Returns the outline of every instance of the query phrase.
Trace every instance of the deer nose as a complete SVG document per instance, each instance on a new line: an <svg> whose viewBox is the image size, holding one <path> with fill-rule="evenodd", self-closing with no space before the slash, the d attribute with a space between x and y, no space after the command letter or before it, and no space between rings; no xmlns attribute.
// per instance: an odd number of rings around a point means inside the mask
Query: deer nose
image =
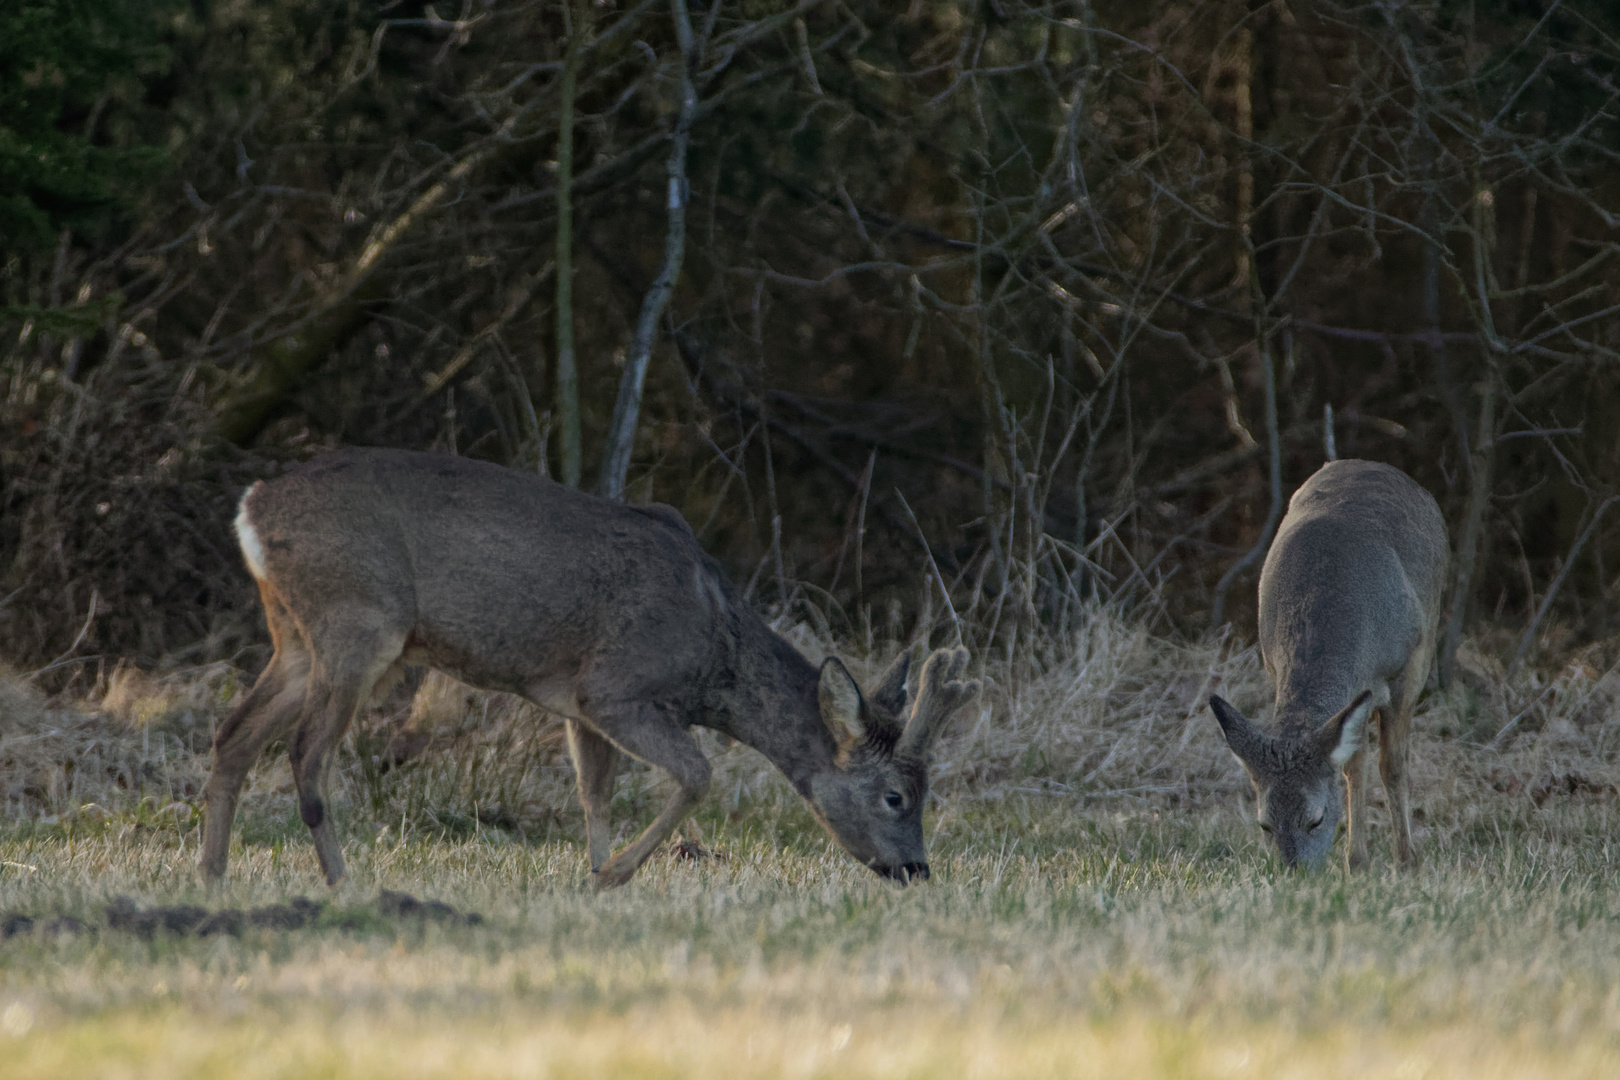
<svg viewBox="0 0 1620 1080"><path fill-rule="evenodd" d="M921 862L912 862L897 866L873 866L873 869L883 876L897 881L903 885L908 884L914 880L927 880L930 875L928 864Z"/></svg>
<svg viewBox="0 0 1620 1080"><path fill-rule="evenodd" d="M1289 873L1302 874L1315 868L1308 862L1295 850L1282 852L1283 856L1284 869Z"/></svg>

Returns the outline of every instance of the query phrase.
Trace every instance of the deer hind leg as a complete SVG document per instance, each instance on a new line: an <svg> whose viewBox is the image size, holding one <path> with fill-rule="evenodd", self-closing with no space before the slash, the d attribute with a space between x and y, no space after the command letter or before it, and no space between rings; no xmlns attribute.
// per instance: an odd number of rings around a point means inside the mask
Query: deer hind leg
<svg viewBox="0 0 1620 1080"><path fill-rule="evenodd" d="M377 682L401 655L406 634L367 626L327 627L321 631L322 641L336 644L318 649L304 711L288 748L298 797L301 818L310 829L319 861L328 885L336 885L347 873L341 847L330 811L328 789L328 768L332 751L341 740L360 705L368 699Z"/></svg>
<svg viewBox="0 0 1620 1080"><path fill-rule="evenodd" d="M1367 751L1364 745L1344 764L1343 771L1346 782L1348 867L1354 870L1363 867L1369 862L1369 830L1366 815L1366 771Z"/></svg>
<svg viewBox="0 0 1620 1080"><path fill-rule="evenodd" d="M635 758L666 770L678 786L655 820L635 840L592 871L590 882L596 889L623 885L658 847L665 842L708 791L712 770L691 733L662 714L656 706L647 702L626 702L603 706L594 704L587 709L594 725L621 750Z"/></svg>
<svg viewBox="0 0 1620 1080"><path fill-rule="evenodd" d="M199 868L207 880L222 879L227 864L231 830L242 784L267 743L285 733L297 718L305 702L310 670L310 656L280 606L267 598L267 612L276 646L271 659L255 684L214 735L213 763L203 794L206 821Z"/></svg>
<svg viewBox="0 0 1620 1080"><path fill-rule="evenodd" d="M579 797L584 813L589 859L592 872L597 872L608 859L610 852L610 806L619 754L613 744L576 719L568 718L565 723L568 742L576 773Z"/></svg>

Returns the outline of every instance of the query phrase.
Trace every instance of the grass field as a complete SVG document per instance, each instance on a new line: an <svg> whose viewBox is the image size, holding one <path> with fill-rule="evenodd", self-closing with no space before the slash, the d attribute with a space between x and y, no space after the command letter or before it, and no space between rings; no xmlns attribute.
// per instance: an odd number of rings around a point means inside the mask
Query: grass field
<svg viewBox="0 0 1620 1080"><path fill-rule="evenodd" d="M906 890L881 882L830 846L806 812L750 750L707 744L719 761L717 788L699 818L712 859L659 854L627 888L598 897L584 890L580 828L553 731L501 703L461 698L419 762L383 776L367 766L364 730L343 762L341 809L353 877L328 892L286 790L285 765L268 758L254 779L227 885L205 891L193 873L200 823L192 802L208 726L240 688L228 669L106 687L80 710L48 705L11 686L0 697L0 768L8 803L0 845L0 912L35 916L35 929L0 940L0 1075L32 1077L1089 1077L1594 1077L1620 1074L1620 817L1615 791L1616 679L1590 656L1516 690L1462 689L1430 701L1419 723L1420 868L1398 873L1378 829L1371 872L1282 873L1243 807L1243 784L1197 700L1215 682L1247 707L1265 696L1253 653L1220 645L1170 647L1103 626L1071 665L1034 677L988 667L994 689L943 750L929 827L934 880ZM302 896L325 903L309 926L206 936L114 929L106 912L112 900L244 909ZM620 783L621 837L648 817L661 789L639 769ZM421 919L378 906L383 888L446 902L483 921ZM61 915L81 921L77 932L40 928Z"/></svg>

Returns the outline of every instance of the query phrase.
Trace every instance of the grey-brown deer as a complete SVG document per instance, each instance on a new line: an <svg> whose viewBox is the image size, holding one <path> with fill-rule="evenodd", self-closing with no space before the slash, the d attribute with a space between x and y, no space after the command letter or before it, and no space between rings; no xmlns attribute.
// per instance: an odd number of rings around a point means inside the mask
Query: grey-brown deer
<svg viewBox="0 0 1620 1080"><path fill-rule="evenodd" d="M1400 470L1374 461L1342 460L1325 464L1296 491L1264 563L1259 584L1259 637L1264 663L1276 686L1274 729L1262 731L1218 695L1209 700L1229 748L1244 766L1256 789L1259 819L1288 867L1320 868L1330 853L1344 809L1348 803L1348 862L1354 868L1369 861L1365 766L1368 722L1378 712L1379 763L1401 862L1415 861L1410 808L1409 756L1411 715L1433 662L1449 550L1444 520L1433 497Z"/></svg>
<svg viewBox="0 0 1620 1080"><path fill-rule="evenodd" d="M929 876L922 827L930 745L979 684L962 680L966 651L938 650L927 659L908 708L904 653L866 696L840 661L830 657L818 668L766 625L703 551L680 513L667 506L631 507L591 496L541 478L454 456L353 448L332 453L245 492L235 524L244 558L260 589L274 651L265 671L215 735L213 767L204 792L206 821L200 868L209 879L224 875L237 799L245 776L269 741L286 735L300 808L328 883L337 884L346 870L327 795L327 762L359 707L396 663L425 664L477 687L517 694L564 718L584 812L592 883L598 887L625 883L703 797L712 771L689 729L695 724L718 730L760 751L784 773L836 841L874 872L903 881ZM611 858L608 810L619 753L662 767L677 788L650 827Z"/></svg>

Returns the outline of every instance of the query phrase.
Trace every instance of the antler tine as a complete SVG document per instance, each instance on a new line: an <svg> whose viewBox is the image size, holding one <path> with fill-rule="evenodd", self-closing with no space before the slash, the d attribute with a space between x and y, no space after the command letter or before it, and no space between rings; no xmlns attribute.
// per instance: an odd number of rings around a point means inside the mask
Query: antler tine
<svg viewBox="0 0 1620 1080"><path fill-rule="evenodd" d="M961 680L970 656L965 648L938 649L927 658L919 682L919 690L897 750L918 754L926 749L953 714L969 699L980 691L981 685L978 680Z"/></svg>

